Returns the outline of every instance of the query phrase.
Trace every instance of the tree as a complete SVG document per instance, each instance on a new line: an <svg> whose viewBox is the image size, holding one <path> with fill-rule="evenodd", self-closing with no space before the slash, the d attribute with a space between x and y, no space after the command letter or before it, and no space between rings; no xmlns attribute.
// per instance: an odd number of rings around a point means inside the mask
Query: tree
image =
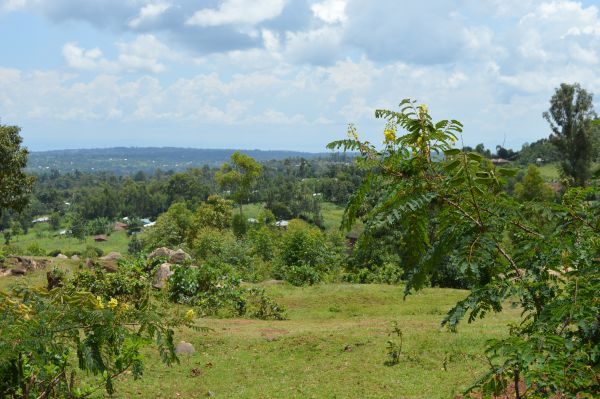
<svg viewBox="0 0 600 399"><path fill-rule="evenodd" d="M585 199L598 193L598 188L574 188L566 191L561 203L551 207L535 202L519 202L502 191L506 178L515 175L515 170L495 167L480 154L453 148L463 127L457 120L433 121L426 107L405 99L400 105L400 111L376 110L376 117L386 119L385 147L381 150L359 139L354 129L349 131L352 138L331 143L328 147L360 152L359 162L367 172L363 183L351 199L344 214L343 226L349 229L358 218L365 200L375 203L364 218L366 234L404 220L410 221L412 257L407 257L402 265L407 273L406 295L426 286L434 273L448 263L462 278L472 282L469 294L449 311L442 323L454 330L465 316L470 323L492 312L501 312L508 302L521 308L521 320L510 327L509 337L489 341L485 354L491 369L472 386L483 391L483 398L513 389L516 399L524 397L520 389L524 383L528 397L596 397L598 390L598 355L600 351L600 304L596 298L600 288L600 209ZM397 137L395 133L401 129L407 132Z"/></svg>
<svg viewBox="0 0 600 399"><path fill-rule="evenodd" d="M61 220L60 214L58 212L54 212L50 215L49 219L49 223L51 230L55 231L59 229L60 228Z"/></svg>
<svg viewBox="0 0 600 399"><path fill-rule="evenodd" d="M28 202L34 180L33 176L27 176L23 170L26 167L28 155L27 149L21 147L22 139L19 134L21 129L16 126L0 125L0 213L4 210L9 209L20 211L24 209Z"/></svg>
<svg viewBox="0 0 600 399"><path fill-rule="evenodd" d="M590 176L590 170L593 150L591 139L592 122L596 115L593 108L593 95L584 89L577 83L571 85L563 83L556 90L550 101L550 107L548 111L543 113L543 117L548 121L552 130L550 139L562 155L561 169L564 176L570 178L576 186L584 186L586 181Z"/></svg>
<svg viewBox="0 0 600 399"><path fill-rule="evenodd" d="M551 187L546 184L538 168L534 165L529 165L522 182L517 183L514 188L515 194L520 200L527 201L550 201L555 197Z"/></svg>
<svg viewBox="0 0 600 399"><path fill-rule="evenodd" d="M262 166L249 156L236 151L231 156L231 163L224 163L216 175L217 181L222 188L231 190L231 197L239 204L240 210L240 215L243 215L242 203L249 195L251 190L256 183L262 171Z"/></svg>

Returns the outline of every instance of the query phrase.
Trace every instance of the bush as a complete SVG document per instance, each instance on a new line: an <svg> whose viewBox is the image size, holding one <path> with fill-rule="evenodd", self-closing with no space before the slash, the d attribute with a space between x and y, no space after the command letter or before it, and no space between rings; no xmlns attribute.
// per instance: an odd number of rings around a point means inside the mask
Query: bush
<svg viewBox="0 0 600 399"><path fill-rule="evenodd" d="M69 283L75 290L92 292L95 296L99 296L106 300L110 300L110 298L116 298L122 301L137 303L138 298L144 298L144 292L150 289L150 285L151 279L144 269L144 263L140 261L133 262L129 261L120 262L119 268L113 273L106 272L103 268L98 266L90 270L85 270L79 271Z"/></svg>
<svg viewBox="0 0 600 399"><path fill-rule="evenodd" d="M136 235L132 235L130 241L129 239L128 248L128 253L132 255L136 255L140 253L143 249L143 245L141 241L138 239Z"/></svg>
<svg viewBox="0 0 600 399"><path fill-rule="evenodd" d="M264 320L284 320L286 319L284 307L278 304L265 294L264 289L256 288L250 288L245 291L244 299L245 297L245 314L249 317Z"/></svg>
<svg viewBox="0 0 600 399"><path fill-rule="evenodd" d="M246 219L243 214L235 214L232 219L232 229L235 236L239 238L243 237L246 235L248 228L248 224Z"/></svg>
<svg viewBox="0 0 600 399"><path fill-rule="evenodd" d="M163 308L155 305L137 307L113 298L107 301L88 292L73 291L69 288L57 288L49 293L41 293L37 290L24 289L10 296L0 296L0 393L0 397L5 398L80 398L90 396L100 389L104 389L111 396L114 392L113 379L128 371L136 378L142 377L143 369L143 352L145 347L155 342L164 364L172 364L176 359L173 328L183 324L191 326L192 318L161 312ZM95 375L96 379L77 378L78 371Z"/></svg>
<svg viewBox="0 0 600 399"><path fill-rule="evenodd" d="M45 256L46 252L42 249L38 243L32 243L26 248L25 253L30 256Z"/></svg>
<svg viewBox="0 0 600 399"><path fill-rule="evenodd" d="M100 257L104 255L104 251L100 248L89 245L88 245L82 254L83 257L92 259Z"/></svg>
<svg viewBox="0 0 600 399"><path fill-rule="evenodd" d="M48 257L55 257L62 253L63 252L59 249L56 249L49 251L47 254Z"/></svg>
<svg viewBox="0 0 600 399"><path fill-rule="evenodd" d="M281 245L281 252L276 262L275 273L276 277L284 279L295 285L315 284L323 280L326 273L332 270L335 262L335 252L331 250L324 236L319 229L310 226L304 222L299 220L292 220L289 224L287 232L283 235Z"/></svg>

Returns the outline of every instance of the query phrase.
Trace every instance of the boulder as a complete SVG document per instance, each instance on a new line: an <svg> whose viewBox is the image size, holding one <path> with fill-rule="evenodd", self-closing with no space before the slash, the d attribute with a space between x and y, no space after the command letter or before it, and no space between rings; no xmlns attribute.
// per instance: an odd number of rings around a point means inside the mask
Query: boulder
<svg viewBox="0 0 600 399"><path fill-rule="evenodd" d="M158 289L162 289L168 279L172 274L171 269L171 264L169 263L163 263L156 272L153 283L153 287Z"/></svg>
<svg viewBox="0 0 600 399"><path fill-rule="evenodd" d="M78 255L74 254L76 255L71 256L71 260L78 260L80 259Z"/></svg>
<svg viewBox="0 0 600 399"><path fill-rule="evenodd" d="M191 260L191 256L181 249L177 249L179 250L172 252L169 258L169 262L172 263L176 263L176 264Z"/></svg>
<svg viewBox="0 0 600 399"><path fill-rule="evenodd" d="M11 274L15 276L22 276L26 274L26 269L20 268L15 268L11 269Z"/></svg>
<svg viewBox="0 0 600 399"><path fill-rule="evenodd" d="M148 255L148 259L152 259L156 258L161 257L169 258L174 251L173 251L168 248L164 247L161 247L156 249Z"/></svg>
<svg viewBox="0 0 600 399"><path fill-rule="evenodd" d="M94 266L94 261L92 259L88 258L85 261L85 266L88 268L93 268Z"/></svg>
<svg viewBox="0 0 600 399"><path fill-rule="evenodd" d="M118 265L116 261L114 260L101 260L97 263L106 271L112 273L116 272L118 269Z"/></svg>
<svg viewBox="0 0 600 399"><path fill-rule="evenodd" d="M195 349L193 345L190 343L183 341L182 341L176 345L176 353L179 354L184 354L191 355L195 353Z"/></svg>
<svg viewBox="0 0 600 399"><path fill-rule="evenodd" d="M56 258L61 259L69 259L68 256L65 255L61 253L57 255L56 254Z"/></svg>
<svg viewBox="0 0 600 399"><path fill-rule="evenodd" d="M123 257L122 256L119 252L111 252L107 255L99 258L100 260L104 260L115 261Z"/></svg>

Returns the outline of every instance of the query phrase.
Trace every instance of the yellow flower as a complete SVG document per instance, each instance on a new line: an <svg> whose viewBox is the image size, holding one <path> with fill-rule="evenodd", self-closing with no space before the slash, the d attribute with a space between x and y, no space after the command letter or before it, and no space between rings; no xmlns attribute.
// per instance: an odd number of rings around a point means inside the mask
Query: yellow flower
<svg viewBox="0 0 600 399"><path fill-rule="evenodd" d="M122 303L122 306L125 311L129 310L130 307L128 303L124 303L123 305Z"/></svg>
<svg viewBox="0 0 600 399"><path fill-rule="evenodd" d="M108 307L112 309L116 308L118 305L118 300L114 298L111 298L108 303Z"/></svg>
<svg viewBox="0 0 600 399"><path fill-rule="evenodd" d="M385 129L384 132L385 142L388 143L396 140L395 132L393 130L389 129Z"/></svg>
<svg viewBox="0 0 600 399"><path fill-rule="evenodd" d="M104 305L101 297L99 296L97 296L96 299L96 309L104 309Z"/></svg>
<svg viewBox="0 0 600 399"><path fill-rule="evenodd" d="M185 319L190 321L194 319L195 315L195 313L193 309L189 309L186 313L185 315Z"/></svg>

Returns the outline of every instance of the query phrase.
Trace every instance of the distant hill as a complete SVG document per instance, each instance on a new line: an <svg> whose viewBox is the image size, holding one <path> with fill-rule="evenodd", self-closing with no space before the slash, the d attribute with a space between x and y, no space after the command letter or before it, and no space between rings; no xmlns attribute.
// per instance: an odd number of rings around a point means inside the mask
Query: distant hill
<svg viewBox="0 0 600 399"><path fill-rule="evenodd" d="M230 149L206 149L163 147L117 147L113 148L91 149L74 149L30 152L28 166L28 172L39 173L54 169L63 173L78 170L83 172L98 171L110 171L117 174L127 174L139 171L152 172L157 169L181 171L189 168L207 165L211 167L219 166L228 160L232 153L238 150ZM278 160L288 158L297 158L301 157L307 159L330 156L330 153L314 153L276 150L272 151L254 150L239 150L259 161Z"/></svg>

